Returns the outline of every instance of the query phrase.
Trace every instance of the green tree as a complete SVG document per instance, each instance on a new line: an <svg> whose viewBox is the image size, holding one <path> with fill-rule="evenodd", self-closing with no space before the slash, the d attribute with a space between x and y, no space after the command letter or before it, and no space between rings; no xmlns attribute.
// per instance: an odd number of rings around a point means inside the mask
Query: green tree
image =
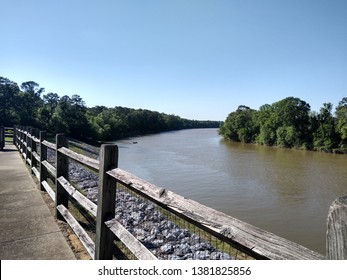
<svg viewBox="0 0 347 280"><path fill-rule="evenodd" d="M53 114L54 111L57 106L58 106L60 98L58 94L50 92L49 94L43 95L43 101L45 105L45 107L49 110L50 114Z"/></svg>
<svg viewBox="0 0 347 280"><path fill-rule="evenodd" d="M118 108L106 108L97 115L89 119L92 129L97 139L105 141L107 140L111 140L124 137L129 132L128 127L125 119L118 115Z"/></svg>
<svg viewBox="0 0 347 280"><path fill-rule="evenodd" d="M336 130L341 140L338 147L344 150L347 151L347 96L340 101L336 110L337 121Z"/></svg>
<svg viewBox="0 0 347 280"><path fill-rule="evenodd" d="M58 94L56 93L48 93L47 95L43 95L43 104L38 110L38 120L40 124L41 127L45 129L50 129L50 123L53 116L55 110L59 103L60 98Z"/></svg>
<svg viewBox="0 0 347 280"><path fill-rule="evenodd" d="M55 109L51 119L49 127L51 128L51 130L57 133L59 132L63 132L80 139L86 139L90 133L90 127L86 115L86 110L85 103L82 98L78 95L74 95L73 94L71 98L66 95L61 97Z"/></svg>
<svg viewBox="0 0 347 280"><path fill-rule="evenodd" d="M298 138L297 132L293 126L282 126L278 128L276 132L277 136L277 145L281 147L284 147L289 148L294 147Z"/></svg>
<svg viewBox="0 0 347 280"><path fill-rule="evenodd" d="M4 77L0 77L0 125L7 126L11 126L19 123L18 106L20 105L19 94L19 89L18 84Z"/></svg>
<svg viewBox="0 0 347 280"><path fill-rule="evenodd" d="M254 141L258 133L259 128L255 120L255 110L241 104L236 111L229 114L225 122L221 128L220 132L224 137L234 141L239 141L249 143Z"/></svg>
<svg viewBox="0 0 347 280"><path fill-rule="evenodd" d="M257 137L257 143L265 145L273 145L276 143L277 135L276 131L278 126L277 122L276 124L276 119L274 110L272 106L268 104L264 104L266 105L261 106L259 110L256 115L256 119L257 123L260 128L259 130L259 134Z"/></svg>
<svg viewBox="0 0 347 280"><path fill-rule="evenodd" d="M28 81L21 84L20 89L21 87L20 98L21 102L19 114L20 114L20 121L22 125L38 126L38 119L38 110L43 106L43 102L40 96L44 91L44 88L40 88L38 83L32 81Z"/></svg>
<svg viewBox="0 0 347 280"><path fill-rule="evenodd" d="M335 126L335 120L332 114L333 107L332 103L324 103L320 110L320 112L317 116L318 126L317 130L314 133L314 140L313 144L315 150L332 151L332 149L336 147L337 137Z"/></svg>
<svg viewBox="0 0 347 280"><path fill-rule="evenodd" d="M307 146L310 139L308 138L309 132L310 118L309 120L310 105L304 101L298 98L289 97L277 102L272 105L275 119L276 133L276 139L278 135L283 136L285 131L286 136L276 140L276 145L283 145L287 147L296 147ZM280 131L276 130L280 129Z"/></svg>

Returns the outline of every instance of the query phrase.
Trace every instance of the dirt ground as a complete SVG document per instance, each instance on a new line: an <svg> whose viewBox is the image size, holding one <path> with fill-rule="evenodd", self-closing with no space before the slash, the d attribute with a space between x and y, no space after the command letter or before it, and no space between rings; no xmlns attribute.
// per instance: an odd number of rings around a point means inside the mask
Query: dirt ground
<svg viewBox="0 0 347 280"><path fill-rule="evenodd" d="M72 250L77 260L90 260L92 259L76 235L66 222L61 221L54 218L56 222L60 228L64 236ZM48 194L48 193L41 191L41 194L53 217L55 216L55 203ZM38 187L39 183L37 179L33 175L33 179Z"/></svg>
<svg viewBox="0 0 347 280"><path fill-rule="evenodd" d="M55 218L55 220L60 228L64 236L72 250L77 260L91 260L91 258L88 253L85 249L83 245L73 231L66 222L60 221ZM45 202L49 208L53 217L55 214L55 204L47 193L43 192L41 192L43 198Z"/></svg>

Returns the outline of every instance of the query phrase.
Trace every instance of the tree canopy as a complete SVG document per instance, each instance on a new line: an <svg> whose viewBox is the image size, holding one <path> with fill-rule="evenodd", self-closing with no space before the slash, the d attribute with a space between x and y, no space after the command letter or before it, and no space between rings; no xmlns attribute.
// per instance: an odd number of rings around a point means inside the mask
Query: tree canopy
<svg viewBox="0 0 347 280"><path fill-rule="evenodd" d="M214 121L202 121L185 119L175 115L171 115L143 109L135 109L117 106L112 108L103 106L87 107L82 97L77 94L60 96L56 93L51 92L44 94L45 90L38 83L31 81L25 82L20 85L4 77L0 77L0 125L5 126L22 125L35 127L55 133L65 133L73 137L84 140L99 141L110 141L129 136L173 130L192 128L218 128L222 122Z"/></svg>
<svg viewBox="0 0 347 280"><path fill-rule="evenodd" d="M227 139L248 143L257 143L265 145L276 145L281 147L306 149L341 152L347 152L347 98L343 98L339 103L333 115L333 104L325 102L318 113L310 111L310 105L301 99L293 97L288 97L270 105L266 104L255 110L243 105L239 106L236 111L230 113L221 127L219 132Z"/></svg>

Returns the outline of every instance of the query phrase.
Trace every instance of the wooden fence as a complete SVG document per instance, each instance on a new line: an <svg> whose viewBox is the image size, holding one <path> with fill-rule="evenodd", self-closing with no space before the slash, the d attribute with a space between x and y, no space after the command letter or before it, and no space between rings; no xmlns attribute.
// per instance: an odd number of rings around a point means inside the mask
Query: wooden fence
<svg viewBox="0 0 347 280"><path fill-rule="evenodd" d="M0 150L2 150L5 146L6 142L6 138L12 138L13 136L13 128L0 126Z"/></svg>
<svg viewBox="0 0 347 280"><path fill-rule="evenodd" d="M203 230L211 235L256 259L311 259L347 259L347 198L341 198L334 202L329 210L327 237L327 257L323 256L318 253L286 239L280 237L210 208L190 199L185 198L168 190L156 186L123 170L118 167L118 147L114 145L101 145L99 160L88 157L70 150L64 134L56 134L56 143L49 142L45 132L29 128L16 127L14 131L14 142L21 154L40 183L40 188L48 193L55 202L57 219L65 220L69 224L81 241L90 255L94 259L111 259L113 255L114 241L117 236L138 259L156 259L157 257L140 242L115 218L116 196L116 186L119 184L154 204ZM77 162L99 174L97 205L86 197L69 182L68 169L69 159ZM74 199L96 218L96 236L94 242L69 211L68 202L70 198ZM55 151L55 164L50 164L47 159L47 148ZM46 182L49 175L55 179L55 190Z"/></svg>

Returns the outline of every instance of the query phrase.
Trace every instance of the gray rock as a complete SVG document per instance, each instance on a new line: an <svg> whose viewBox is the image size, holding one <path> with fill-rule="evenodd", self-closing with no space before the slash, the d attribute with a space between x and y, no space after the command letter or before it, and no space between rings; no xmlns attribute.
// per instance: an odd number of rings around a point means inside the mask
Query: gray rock
<svg viewBox="0 0 347 280"><path fill-rule="evenodd" d="M189 260L194 259L198 259L202 260L207 259L217 260L222 259L228 260L233 259L227 254L219 251L207 242L203 241L200 235L192 234L186 229L180 228L163 215L152 202L148 202L138 196L129 193L120 188L117 188L116 195L116 211L115 218L132 234L136 237L160 259L171 259L175 260L182 259ZM97 203L98 193L98 176L94 173L84 168L80 165L70 161L69 166L69 172L70 180L79 188L85 191L88 198ZM48 162L54 162L55 154L51 150L48 157Z"/></svg>
<svg viewBox="0 0 347 280"><path fill-rule="evenodd" d="M160 239L154 239L156 240L152 241L152 245L153 244L158 247L163 245L164 244L164 240Z"/></svg>
<svg viewBox="0 0 347 280"><path fill-rule="evenodd" d="M184 255L183 259L186 260L194 260L194 254L193 253L189 253L185 255Z"/></svg>
<svg viewBox="0 0 347 280"><path fill-rule="evenodd" d="M173 251L173 246L170 244L166 244L162 246L161 245L160 250L161 252L166 254L174 252Z"/></svg>
<svg viewBox="0 0 347 280"><path fill-rule="evenodd" d="M143 212L134 212L131 214L131 218L135 219L133 220L137 222L138 222L142 221L145 215Z"/></svg>
<svg viewBox="0 0 347 280"><path fill-rule="evenodd" d="M176 247L174 253L179 256L184 256L190 253L192 253L189 245L188 244L185 244L177 246L177 249Z"/></svg>
<svg viewBox="0 0 347 280"><path fill-rule="evenodd" d="M200 260L208 260L210 257L210 252L208 251L197 251L195 254L195 259Z"/></svg>
<svg viewBox="0 0 347 280"><path fill-rule="evenodd" d="M171 233L170 233L165 236L165 237L167 241L176 241L177 238Z"/></svg>

